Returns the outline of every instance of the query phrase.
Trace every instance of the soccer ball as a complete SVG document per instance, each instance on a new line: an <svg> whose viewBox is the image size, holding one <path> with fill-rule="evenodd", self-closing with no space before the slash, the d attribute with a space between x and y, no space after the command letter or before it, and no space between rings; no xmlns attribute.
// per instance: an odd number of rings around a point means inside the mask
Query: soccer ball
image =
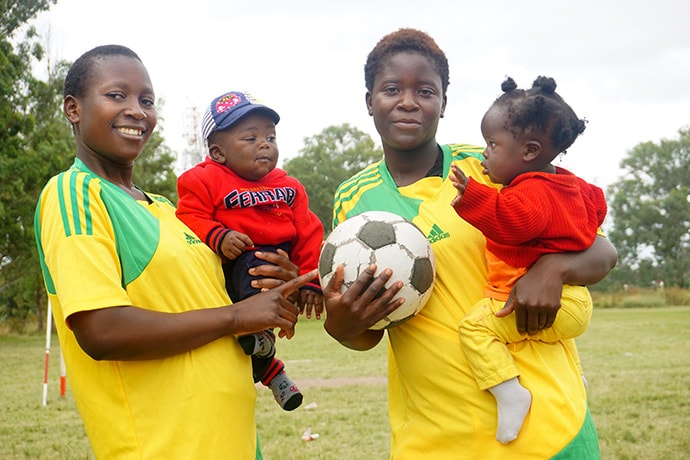
<svg viewBox="0 0 690 460"><path fill-rule="evenodd" d="M393 213L380 211L368 211L345 220L334 229L327 238L322 248L318 267L321 285L325 287L332 277L338 264L344 265L344 281L341 293L346 290L369 264L375 263L377 267L377 276L384 268L391 268L394 276L386 283L386 288L401 279L404 287L398 292L397 297L403 297L406 301L392 313L370 328L379 330L396 326L415 316L424 306L431 294L435 277L435 259L430 245L424 234L411 222Z"/></svg>

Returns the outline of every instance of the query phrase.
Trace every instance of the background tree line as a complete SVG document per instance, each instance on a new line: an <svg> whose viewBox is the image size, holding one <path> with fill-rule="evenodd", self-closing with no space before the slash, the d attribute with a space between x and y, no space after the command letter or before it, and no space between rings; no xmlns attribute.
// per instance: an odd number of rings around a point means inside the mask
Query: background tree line
<svg viewBox="0 0 690 460"><path fill-rule="evenodd" d="M44 328L46 298L36 251L33 229L34 208L43 185L51 176L73 164L74 142L70 126L62 112L62 87L69 62L48 63L40 39L28 23L39 12L47 9L57 0L17 0L0 3L0 325L19 331L33 323L39 331ZM594 289L614 290L624 285L649 286L662 280L666 286L688 287L690 270L690 128L680 129L678 139L642 143L632 149L621 163L624 173L607 191L610 227L606 231L619 252L619 263L612 273ZM346 124L326 128L320 133L306 139L297 156L284 162L283 168L303 182L309 195L311 207L329 232L331 227L333 194L338 184L368 164L382 158L382 151L366 133ZM175 165L178 155L167 146L160 127L153 135L137 164L134 180L141 188L167 196L176 203L176 178ZM34 75L32 68L45 65L47 77L41 80Z"/></svg>
<svg viewBox="0 0 690 460"><path fill-rule="evenodd" d="M661 282L665 285L685 288L690 287L690 175L690 126L679 130L677 139L641 143L634 147L621 162L622 177L608 188L607 197L613 222L609 236L619 252L618 266L609 276L607 282L616 285L627 284L641 286L650 286Z"/></svg>

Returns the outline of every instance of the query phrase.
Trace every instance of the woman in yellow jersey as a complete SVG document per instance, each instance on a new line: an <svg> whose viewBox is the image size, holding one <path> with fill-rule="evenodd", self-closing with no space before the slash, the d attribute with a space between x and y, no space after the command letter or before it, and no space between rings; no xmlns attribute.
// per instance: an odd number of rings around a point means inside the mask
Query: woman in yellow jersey
<svg viewBox="0 0 690 460"><path fill-rule="evenodd" d="M458 340L458 326L465 312L482 297L487 268L484 257L485 241L481 233L456 215L450 204L457 192L449 178L450 164L455 164L476 181L489 184L480 164L483 148L461 144L439 144L436 139L437 126L445 111L449 74L447 58L431 37L415 29L401 29L382 38L370 53L365 66L366 106L380 135L385 157L341 184L334 199L334 225L354 215L370 210L392 211L411 220L427 235L436 256L437 274L433 295L420 314L403 324L388 330L389 350L389 417L391 433L390 457L394 459L535 459L556 458L587 459L599 457L597 434L587 408L586 394L576 358L562 342L548 344L531 340L508 346L525 385L535 397L518 439L506 445L496 441L497 410L491 395L478 389ZM588 285L601 280L616 263L616 250L604 237L598 237L590 249L582 252L543 255L516 284L511 294L519 330L533 334L552 324L559 307L563 283ZM352 288L342 295L332 293L342 279L336 275L325 291L327 314L324 326L328 333L345 346L357 350L369 350L383 339L384 331L367 329L398 305L395 301L369 304L372 288L359 298ZM366 286L368 273L359 278L358 286Z"/></svg>
<svg viewBox="0 0 690 460"><path fill-rule="evenodd" d="M76 158L72 168L53 177L42 191L36 210L35 225L40 260L73 393L95 456L100 459L141 459L262 458L256 440L254 409L256 395L249 358L237 342L237 336L279 327L281 336L292 337L299 309L286 297L317 275L315 271L295 279L296 267L282 255L267 255L264 259L275 264L258 268L267 279L258 287L274 288L231 306L227 295L219 258L176 218L174 208L166 198L143 191L132 183L133 166L156 126L155 95L147 70L135 52L118 45L97 47L77 59L65 77L64 111L73 128L76 142Z"/></svg>

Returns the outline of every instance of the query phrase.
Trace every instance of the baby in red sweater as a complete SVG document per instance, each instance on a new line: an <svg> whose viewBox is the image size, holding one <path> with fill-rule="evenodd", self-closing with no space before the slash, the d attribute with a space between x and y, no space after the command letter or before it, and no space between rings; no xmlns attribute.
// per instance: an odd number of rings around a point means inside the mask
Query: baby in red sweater
<svg viewBox="0 0 690 460"><path fill-rule="evenodd" d="M227 289L232 301L236 302L259 292L252 284L251 268L268 263L256 257L256 251L285 252L298 267L301 275L317 267L324 231L320 219L310 210L306 190L298 180L276 167L279 153L276 141L276 125L281 118L274 110L257 102L250 94L232 90L214 99L206 110L202 120L202 133L208 147L208 157L178 178L178 203L177 216L195 232L199 238L222 257ZM301 404L303 397L297 386L285 373L283 362L275 357L275 336L272 330L237 338L245 352L252 357L254 379L271 388L278 403L286 410L293 410ZM318 279L300 289L297 301L301 311L310 317L313 310L319 319L323 310L323 299Z"/></svg>
<svg viewBox="0 0 690 460"><path fill-rule="evenodd" d="M538 77L530 90L519 90L510 77L501 85L504 92L491 106L482 119L481 130L487 145L482 164L491 181L503 186L500 190L469 179L453 164L450 178L458 192L451 204L459 215L482 232L486 238L488 277L484 298L466 315L459 327L460 341L480 388L488 390L497 400L498 414L497 440L507 444L517 437L531 405L531 392L518 381L519 371L509 351L518 346L530 346L525 341L562 342L575 357L577 353L573 339L585 331L591 318L592 302L587 287L563 285L561 309L528 319L527 331L518 330L512 302L507 302L513 285L542 254L581 251L591 246L607 211L603 190L550 163L555 157L566 150L585 129L585 120L579 120L569 105L555 92L556 84L552 78Z"/></svg>

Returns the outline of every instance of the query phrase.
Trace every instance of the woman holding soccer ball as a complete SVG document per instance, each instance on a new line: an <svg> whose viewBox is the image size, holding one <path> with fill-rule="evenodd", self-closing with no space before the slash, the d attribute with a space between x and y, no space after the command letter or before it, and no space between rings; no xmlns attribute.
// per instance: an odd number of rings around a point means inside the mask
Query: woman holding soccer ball
<svg viewBox="0 0 690 460"><path fill-rule="evenodd" d="M586 391L577 366L577 360L562 343L548 344L528 340L509 349L521 372L521 380L533 395L532 406L518 438L507 446L495 440L496 407L491 395L478 389L459 344L458 327L465 312L482 296L486 277L483 235L457 216L449 204L457 193L449 178L450 164L457 164L466 174L483 183L489 183L481 165L483 147L460 144L439 144L436 139L437 127L446 107L449 76L447 57L430 36L414 29L401 29L382 38L370 53L365 66L366 104L381 138L385 158L344 182L335 195L334 225L363 212L376 210L393 212L413 221L426 235L434 235L432 246L436 261L436 280L430 300L418 315L399 326L389 329L389 415L391 434L391 458L411 459L562 458L599 458L597 433L587 408ZM518 329L533 334L552 324L559 308L563 283L589 285L603 279L618 259L614 247L600 235L588 250L578 253L543 255L516 284L508 301L515 309ZM401 304L394 296L401 285L395 284L373 301L383 282L392 275L387 269L366 290L374 272L372 268L341 296L342 270L335 275L325 289L327 316L324 326L328 333L346 347L366 351L381 341L385 331L368 329Z"/></svg>

